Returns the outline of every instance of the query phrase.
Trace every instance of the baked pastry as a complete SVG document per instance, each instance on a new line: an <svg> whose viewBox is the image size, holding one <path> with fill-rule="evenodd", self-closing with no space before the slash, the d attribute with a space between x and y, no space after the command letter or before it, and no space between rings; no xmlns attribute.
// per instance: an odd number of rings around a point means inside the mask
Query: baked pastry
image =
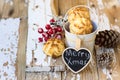
<svg viewBox="0 0 120 80"><path fill-rule="evenodd" d="M45 43L43 47L43 51L46 55L51 56L54 58L61 56L63 51L65 48L65 46L62 40L56 38L52 38L50 39Z"/></svg>
<svg viewBox="0 0 120 80"><path fill-rule="evenodd" d="M84 34L88 34L92 32L92 26L90 18L89 10L87 8L83 7L79 7L75 8L69 11L68 14L68 21L70 24L69 29L70 27L70 32L74 34L78 34L79 35Z"/></svg>

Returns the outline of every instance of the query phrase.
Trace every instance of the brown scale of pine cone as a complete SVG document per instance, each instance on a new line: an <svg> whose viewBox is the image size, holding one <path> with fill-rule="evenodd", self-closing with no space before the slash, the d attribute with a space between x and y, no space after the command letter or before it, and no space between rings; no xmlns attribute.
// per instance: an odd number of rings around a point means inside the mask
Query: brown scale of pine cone
<svg viewBox="0 0 120 80"><path fill-rule="evenodd" d="M112 48L117 46L120 42L120 33L116 31L112 30L107 30L103 31L99 31L97 35L96 34L95 44L101 47Z"/></svg>
<svg viewBox="0 0 120 80"><path fill-rule="evenodd" d="M113 54L109 53L103 53L99 55L97 55L97 62L99 65L99 67L107 67L111 66L111 65L113 61Z"/></svg>

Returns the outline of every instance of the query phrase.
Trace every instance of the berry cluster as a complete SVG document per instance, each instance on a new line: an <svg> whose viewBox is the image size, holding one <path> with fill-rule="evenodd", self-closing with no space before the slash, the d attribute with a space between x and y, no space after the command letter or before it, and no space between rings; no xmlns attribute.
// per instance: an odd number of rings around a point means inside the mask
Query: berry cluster
<svg viewBox="0 0 120 80"><path fill-rule="evenodd" d="M52 38L56 38L61 39L62 38L62 34L61 34L63 30L61 26L56 24L56 21L53 19L52 19L48 22L50 22L50 24L46 24L45 27L46 30L42 30L44 29L40 27L39 29L38 27L38 33L39 33L43 36L38 38L39 42L41 42L45 41L45 43L48 39Z"/></svg>

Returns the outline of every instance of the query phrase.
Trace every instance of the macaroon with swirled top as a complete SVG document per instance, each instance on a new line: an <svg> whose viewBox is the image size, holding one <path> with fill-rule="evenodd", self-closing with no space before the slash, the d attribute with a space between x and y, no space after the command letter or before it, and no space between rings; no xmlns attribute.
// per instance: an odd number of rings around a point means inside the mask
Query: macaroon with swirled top
<svg viewBox="0 0 120 80"><path fill-rule="evenodd" d="M84 34L88 34L92 32L92 27L93 29L92 23L90 19L89 9L84 7L78 7L74 8L69 11L68 12L68 21L70 24L69 28L71 33L79 35Z"/></svg>
<svg viewBox="0 0 120 80"><path fill-rule="evenodd" d="M65 45L63 41L60 39L54 38L50 38L52 39L48 39L48 41L44 44L43 49L43 51L45 54L54 58L56 58L62 55L63 50L65 49Z"/></svg>

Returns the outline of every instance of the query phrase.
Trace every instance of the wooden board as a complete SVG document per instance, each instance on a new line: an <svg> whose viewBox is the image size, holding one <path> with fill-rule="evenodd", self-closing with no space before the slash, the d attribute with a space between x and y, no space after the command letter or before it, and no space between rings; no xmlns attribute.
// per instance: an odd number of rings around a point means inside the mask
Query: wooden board
<svg viewBox="0 0 120 80"><path fill-rule="evenodd" d="M120 3L116 0L112 1L114 0L107 1L103 0L101 4L100 5L100 0L97 4L96 7L98 7L99 15L99 24L100 30L109 29L107 30L111 29L116 30L119 32L120 26L119 28L119 23L118 23L120 19L119 20L120 15L119 17L118 15L114 13L118 8L119 10ZM102 80L119 80L120 68L119 59L118 61L119 53L116 51L115 50L116 60L114 67L113 66L112 71L104 69L97 68L98 70L99 79ZM94 1L93 2L96 4ZM115 17L116 16L118 17Z"/></svg>
<svg viewBox="0 0 120 80"><path fill-rule="evenodd" d="M37 31L39 27L44 27L47 22L48 24L50 17L51 19L52 13L51 15L50 3L49 5L50 1L51 0L31 0L29 1L28 14L28 36L27 41L26 58L26 80L30 80L28 79L34 80L32 79L36 80L38 79L45 80L49 80L47 79L52 80L61 80L61 72L58 71L65 71L64 70L64 66L62 66L63 63L61 61L61 57L56 59L50 59L52 58L47 56L43 53L42 49L43 43L39 43L38 40L38 39L40 36ZM57 71L58 72L55 72L53 71ZM58 66L55 66L56 65Z"/></svg>
<svg viewBox="0 0 120 80"><path fill-rule="evenodd" d="M64 15L67 10L74 6L82 4L80 5L88 5L87 2L88 4L88 0L51 0L51 8L52 12L55 16Z"/></svg>
<svg viewBox="0 0 120 80"><path fill-rule="evenodd" d="M109 28L114 27L114 24L112 22L113 20L112 16L113 16L110 11L110 8L116 5L117 7L118 5L118 3L115 3L116 1L113 3L113 1L111 0L108 2L100 0L99 1L97 0L90 0L89 2L87 1L82 1L84 2L77 0L71 1L73 0L68 1L66 0L67 3L65 3L65 2L61 0L62 1L56 0L51 0L52 14L54 14L56 16L60 15L64 15L67 10L73 6L80 4L86 5L90 6L94 13L95 18L94 19L98 22L99 30L111 29ZM74 74L66 67L64 67L64 71L62 72L61 73L61 79L64 80L75 80L79 79L86 80L106 80L107 75L104 74L102 70L97 67L96 60L96 56L97 55L93 54L93 59L91 63L90 63L88 67L78 74ZM62 60L59 58L59 61L56 58L56 60L52 59L50 60L53 62L55 61L55 63L54 63L49 64L55 66L62 65L63 67L63 63L58 63ZM33 61L34 64L33 67L38 66L40 66L35 64L37 63ZM36 44L37 46L39 45L41 45L35 42L34 45ZM48 23L48 19L50 18L47 18L46 22ZM119 67L116 67L117 70L119 70ZM107 5L106 4L110 5L106 8ZM115 78L112 75L113 79ZM118 17L117 20L119 21ZM47 61L49 58L48 56ZM45 7L47 7L46 4ZM118 25L119 25L120 24L115 24ZM34 59L34 58L35 57L31 58ZM30 67L30 66L31 65L27 66ZM40 68L39 71L41 71ZM42 23L37 23L40 24ZM116 27L119 28L118 26ZM35 29L38 27L34 28ZM32 49L34 49L33 47ZM34 54L36 54L35 52ZM58 61L57 63L56 61ZM33 69L32 67L31 69ZM35 75L34 73L33 75ZM35 8L35 5L34 6ZM118 73L119 75L119 72Z"/></svg>
<svg viewBox="0 0 120 80"><path fill-rule="evenodd" d="M27 17L27 2L23 0L10 0L4 1L6 0L0 0L0 18L5 18L14 17L12 18L21 17Z"/></svg>
<svg viewBox="0 0 120 80"><path fill-rule="evenodd" d="M16 80L25 80L25 69L24 71L25 67L25 63L26 65L25 60L26 45L27 31L27 2L24 0L0 0L0 19L7 18L20 18L21 20L20 19L19 38L18 47L17 56L17 60L16 60L17 62L15 66L16 68L16 73L15 71L17 78L15 79L14 80L18 79Z"/></svg>
<svg viewBox="0 0 120 80"><path fill-rule="evenodd" d="M16 61L17 57L16 59L17 56L18 44L19 33L18 35L19 28L20 20L19 18L12 19L14 18L9 18L7 19L0 19L0 33L1 31L0 38L0 59L1 57L0 62L0 79L2 80L11 79L15 79L15 80L17 79L16 68L16 63L17 65ZM9 32L8 30L9 28ZM10 28L11 27L13 28Z"/></svg>
<svg viewBox="0 0 120 80"><path fill-rule="evenodd" d="M26 49L27 35L27 30L28 32L27 23L27 19L22 19L21 22L19 32L19 39L18 50L17 55L18 53L17 58L17 80L25 80L25 69L26 65L25 67L26 61L26 57L25 52L26 54Z"/></svg>
<svg viewBox="0 0 120 80"><path fill-rule="evenodd" d="M7 18L11 17L13 18L20 17L21 19L20 24L19 35L19 39L17 61L17 67L16 65L17 71L16 70L17 75L17 79L20 80L25 80L26 77L26 80L49 80L81 80L79 79L86 80L106 80L107 75L100 69L96 67L97 65L95 61L96 61L95 53L93 59L93 60L86 69L79 74L75 74L71 73L71 71L65 67L63 63L61 62L61 58L56 59L52 59L49 57L44 57L45 61L45 62L50 63L50 66L62 65L64 67L60 68L61 67L57 68L55 67L56 71L57 70L61 72L52 72L54 68L49 68L49 66L45 66L51 70L51 72L34 72L34 71L30 73L26 72L25 74L26 51L27 37L27 8L28 6L25 0L8 0L8 2L5 2L5 0L0 0L0 18ZM95 13L99 18L99 30L108 29L110 29L111 28L120 32L120 19L119 12L120 6L118 0L90 0L87 4L85 1L85 3L79 0L74 0L72 3L72 0L68 1L66 4L63 0L61 0L61 2L57 0L51 0L53 3L51 4L53 8L52 7L53 12L51 12L50 4L50 0L33 0L29 0L29 4L32 3L34 4L30 9L32 9L34 14L34 18L33 16L32 20L38 19L35 23L42 24L39 26L43 26L48 22L51 17L47 15L51 15L52 13L55 15L62 15L67 11L69 7L75 6L77 4L86 4L90 6ZM112 78L112 80L119 80L120 68L120 58L119 60L120 55L119 50L120 47L119 46L116 50L116 66L111 76ZM34 67L38 67L41 65L36 64L35 60L34 62L34 56L33 59L32 64ZM31 46L37 46L37 47L41 44L36 44L36 41L33 42L35 43ZM35 27L30 29L37 30L38 27L34 25L34 26ZM41 13L45 15L38 15L40 10L42 10ZM36 50L32 50L33 53L36 54ZM38 8L37 8L39 4L43 7ZM28 23L32 25L34 22L34 21L33 20L33 23ZM29 16L31 15L29 11ZM37 40L37 37L36 39L33 40ZM49 7L49 8L47 7L48 5ZM30 66L31 65L27 66L30 67ZM53 7L56 6L58 7ZM117 12L116 14L114 13ZM31 35L33 35L32 33ZM67 5L69 6L66 6Z"/></svg>

